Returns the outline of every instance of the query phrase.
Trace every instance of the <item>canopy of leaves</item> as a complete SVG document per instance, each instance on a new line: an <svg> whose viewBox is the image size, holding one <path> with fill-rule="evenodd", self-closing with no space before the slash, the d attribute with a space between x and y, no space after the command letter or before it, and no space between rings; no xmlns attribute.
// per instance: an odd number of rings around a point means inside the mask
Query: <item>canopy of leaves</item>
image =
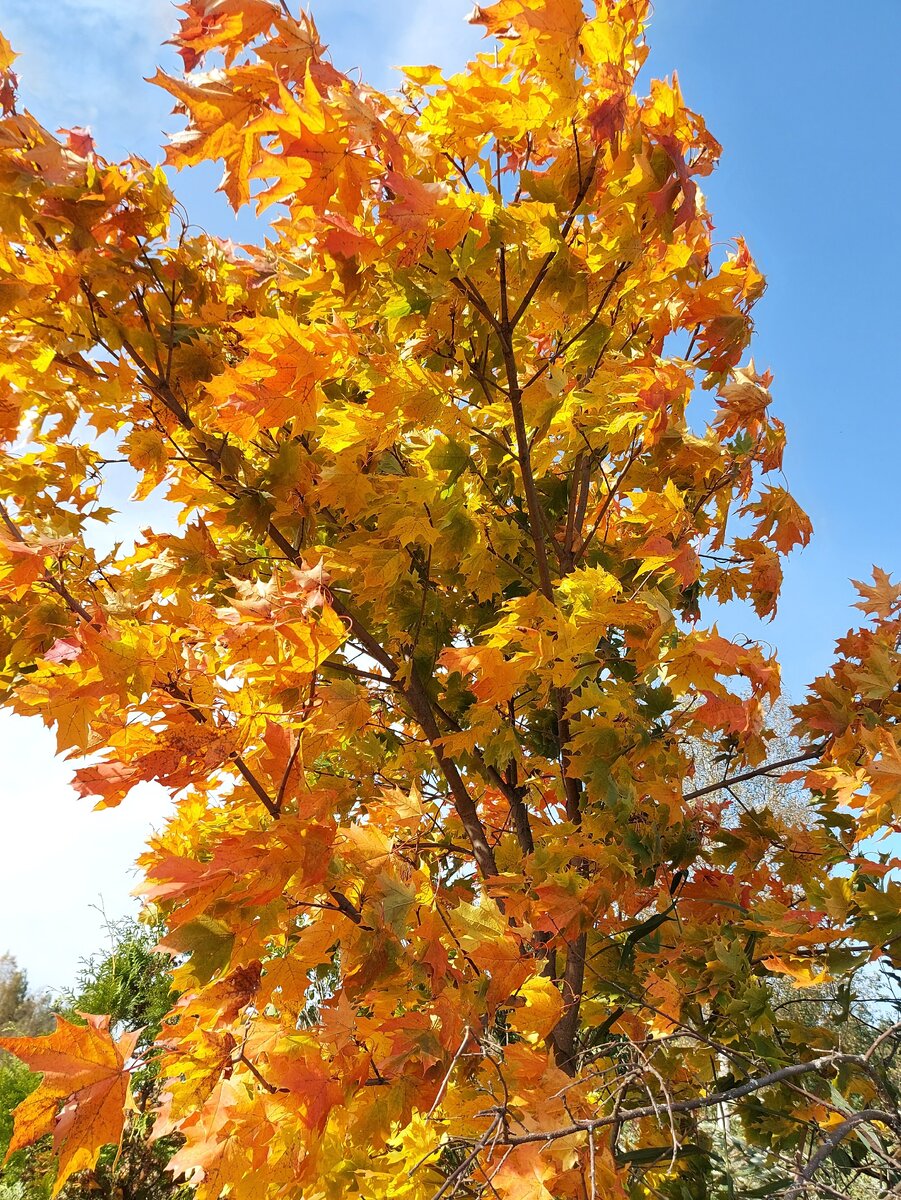
<svg viewBox="0 0 901 1200"><path fill-rule="evenodd" d="M779 691L779 666L762 644L726 640L709 621L718 601L745 600L764 618L776 611L783 555L809 540L810 525L780 476L785 430L771 411L771 376L746 358L764 280L741 239L724 254L699 188L720 148L673 80L639 91L648 0L505 0L473 11L489 45L460 75L407 67L401 94L380 95L333 65L311 21L267 0L188 0L176 41L188 74L157 76L186 122L166 150L172 167L221 160L225 195L272 217L263 246L236 247L189 226L159 167L104 161L83 129L53 135L16 106L11 50L0 43L0 438L0 686L7 706L53 724L81 794L115 806L141 781L157 780L177 798L176 815L143 856L144 895L165 921L180 999L158 1037L165 1088L156 1131L184 1139L170 1166L196 1183L199 1199L363 1195L435 1200L456 1192L505 1200L703 1195L716 1161L704 1114L727 1106L791 1200L831 1170L890 1182L899 1132L887 1030L862 1054L776 1003L775 979L802 989L899 956L901 889L877 843L901 817L901 591L883 572L859 587L866 623L838 642L836 663L794 711L797 752L774 760L766 716ZM77 1054L59 1039L11 1048L47 1072L35 1100L71 1168L122 1127L83 1088L126 1094L127 1053L96 1023ZM181 513L178 533L144 530L135 545L95 552L91 524L112 519L103 489L125 462L136 472L139 501L160 487ZM735 807L729 788L762 774L809 793L810 813ZM706 427L689 420L688 403L701 390L714 412ZM693 778L703 750L720 772Z"/></svg>

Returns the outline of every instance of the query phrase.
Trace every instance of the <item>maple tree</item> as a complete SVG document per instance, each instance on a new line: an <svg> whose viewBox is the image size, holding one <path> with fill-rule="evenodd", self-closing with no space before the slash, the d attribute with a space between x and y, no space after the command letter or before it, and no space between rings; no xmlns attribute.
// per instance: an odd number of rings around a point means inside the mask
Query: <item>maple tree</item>
<svg viewBox="0 0 901 1200"><path fill-rule="evenodd" d="M12 49L0 41L0 434L3 438L0 646L4 703L53 725L80 794L117 806L138 782L156 780L174 795L175 814L142 858L144 897L165 920L179 1000L157 1038L166 1090L156 1130L184 1139L171 1165L207 1197L551 1197L701 1196L716 1153L708 1117L727 1110L780 1176L769 1192L798 1198L836 1169L890 1179L901 1133L895 1086L885 1068L896 1027L851 1050L834 1027L801 1021L777 984L846 986L867 962L899 963L901 890L880 841L901 818L901 590L881 571L859 589L866 623L839 641L837 661L794 710L796 750L774 760L769 713L780 692L778 662L757 642L729 640L701 622L732 598L774 614L784 555L810 538L809 521L780 481L785 429L770 411L770 378L746 358L764 280L743 241L719 250L698 180L713 170L720 147L672 80L638 91L648 0L503 0L473 12L490 46L459 74L405 67L402 92L386 96L336 69L308 16L264 0L189 0L175 40L187 74L156 74L186 120L166 149L171 167L221 160L225 196L271 217L262 246L235 246L190 226L160 167L105 161L82 128L52 134L16 105ZM54 1129L64 1178L120 1134L131 1051L96 1020L5 1046L45 1076L18 1114L14 1144ZM180 532L143 530L134 546L94 549L91 523L113 520L103 489L126 461L138 474L139 501L161 487L180 513ZM741 784L766 775L775 789L804 786L804 812L741 803ZM703 429L687 419L688 401L708 393L713 414Z"/></svg>

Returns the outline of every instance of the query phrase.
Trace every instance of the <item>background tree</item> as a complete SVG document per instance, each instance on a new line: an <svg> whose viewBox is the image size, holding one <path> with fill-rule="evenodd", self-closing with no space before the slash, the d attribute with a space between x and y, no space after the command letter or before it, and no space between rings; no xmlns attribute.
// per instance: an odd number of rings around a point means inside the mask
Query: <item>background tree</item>
<svg viewBox="0 0 901 1200"><path fill-rule="evenodd" d="M0 957L0 1033L12 1033L30 1036L48 1031L52 1025L51 1001L49 995L30 991L26 972L18 967L16 960L8 953Z"/></svg>
<svg viewBox="0 0 901 1200"><path fill-rule="evenodd" d="M461 75L408 67L402 95L382 96L333 66L310 18L264 0L190 0L176 38L187 76L157 75L187 121L167 149L173 167L220 159L232 205L280 206L262 247L234 247L190 227L160 171L136 159L108 164L80 129L55 137L15 106L10 53L3 49L0 434L4 435L0 649L5 703L54 724L60 750L91 759L74 772L78 791L114 806L141 780L159 780L177 799L176 815L144 856L145 894L164 917L180 1000L157 1040L166 1090L155 1130L185 1139L171 1163L206 1197L315 1196L702 1197L725 1166L709 1130L712 1113L731 1113L785 1200L833 1188L863 1155L872 1183L892 1187L900 1132L889 1025L861 1052L777 1002L773 979L814 986L899 954L899 886L873 841L898 828L901 590L881 571L859 588L866 624L840 641L836 663L793 711L798 748L780 758L766 717L779 693L779 664L754 641L730 641L699 622L736 597L768 617L778 602L782 557L811 533L780 475L785 430L770 410L770 376L744 360L764 281L743 241L723 251L698 188L720 149L673 79L637 93L647 0L503 0L473 13L493 42ZM18 1142L53 1131L61 1183L121 1136L136 1039L97 1019L8 1045L44 1079L16 1116ZM125 461L139 474L139 500L162 484L181 516L179 533L145 530L134 547L95 552L89 522L111 519L102 488ZM765 774L783 790L804 782L810 811L735 805L733 789ZM701 751L723 772L696 778Z"/></svg>

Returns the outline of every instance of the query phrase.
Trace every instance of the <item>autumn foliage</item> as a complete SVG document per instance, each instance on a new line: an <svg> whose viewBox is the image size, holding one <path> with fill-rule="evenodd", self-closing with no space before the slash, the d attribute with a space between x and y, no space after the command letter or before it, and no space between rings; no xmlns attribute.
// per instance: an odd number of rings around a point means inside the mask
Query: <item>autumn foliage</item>
<svg viewBox="0 0 901 1200"><path fill-rule="evenodd" d="M833 1028L800 1020L784 989L847 983L866 962L898 962L900 891L878 840L901 819L901 592L882 572L860 589L865 624L839 641L837 662L794 710L796 748L773 761L769 712L780 694L779 666L764 646L717 633L716 604L737 598L766 618L777 608L783 556L809 539L810 525L780 475L785 430L770 410L770 378L747 357L763 277L741 239L723 251L699 189L720 149L673 79L638 93L648 1L506 0L474 11L488 47L459 75L410 66L399 94L382 95L334 66L311 21L267 0L190 0L175 38L187 74L155 76L185 119L166 150L173 168L220 160L225 195L271 220L261 246L233 246L190 225L159 166L104 161L83 129L52 134L16 106L11 50L0 41L0 437L0 685L6 706L52 724L81 794L111 807L148 779L172 791L175 815L142 857L144 898L165 918L180 999L158 1040L165 1094L156 1130L184 1139L172 1166L214 1197L572 1198L704 1195L715 1154L707 1117L729 1105L735 1127L800 1196L833 1149L865 1136L887 1156L900 1128L879 1050L850 1052ZM10 1047L45 1078L19 1112L15 1144L52 1130L65 1179L121 1133L130 1052L97 1019ZM92 547L125 461L136 471L139 501L161 488L180 523L102 553ZM767 776L768 803L742 804L742 782ZM801 787L803 811L779 805L780 791Z"/></svg>

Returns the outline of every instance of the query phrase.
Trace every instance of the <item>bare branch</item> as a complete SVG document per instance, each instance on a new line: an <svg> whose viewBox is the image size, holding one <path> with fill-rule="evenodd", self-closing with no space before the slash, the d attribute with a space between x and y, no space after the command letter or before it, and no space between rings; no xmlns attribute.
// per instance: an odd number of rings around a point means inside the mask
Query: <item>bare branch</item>
<svg viewBox="0 0 901 1200"><path fill-rule="evenodd" d="M820 757L824 751L825 745L821 743L798 754L784 759L762 765L758 767L684 794L683 800L692 800L728 788L737 783L744 782L758 777L767 775L776 770Z"/></svg>

